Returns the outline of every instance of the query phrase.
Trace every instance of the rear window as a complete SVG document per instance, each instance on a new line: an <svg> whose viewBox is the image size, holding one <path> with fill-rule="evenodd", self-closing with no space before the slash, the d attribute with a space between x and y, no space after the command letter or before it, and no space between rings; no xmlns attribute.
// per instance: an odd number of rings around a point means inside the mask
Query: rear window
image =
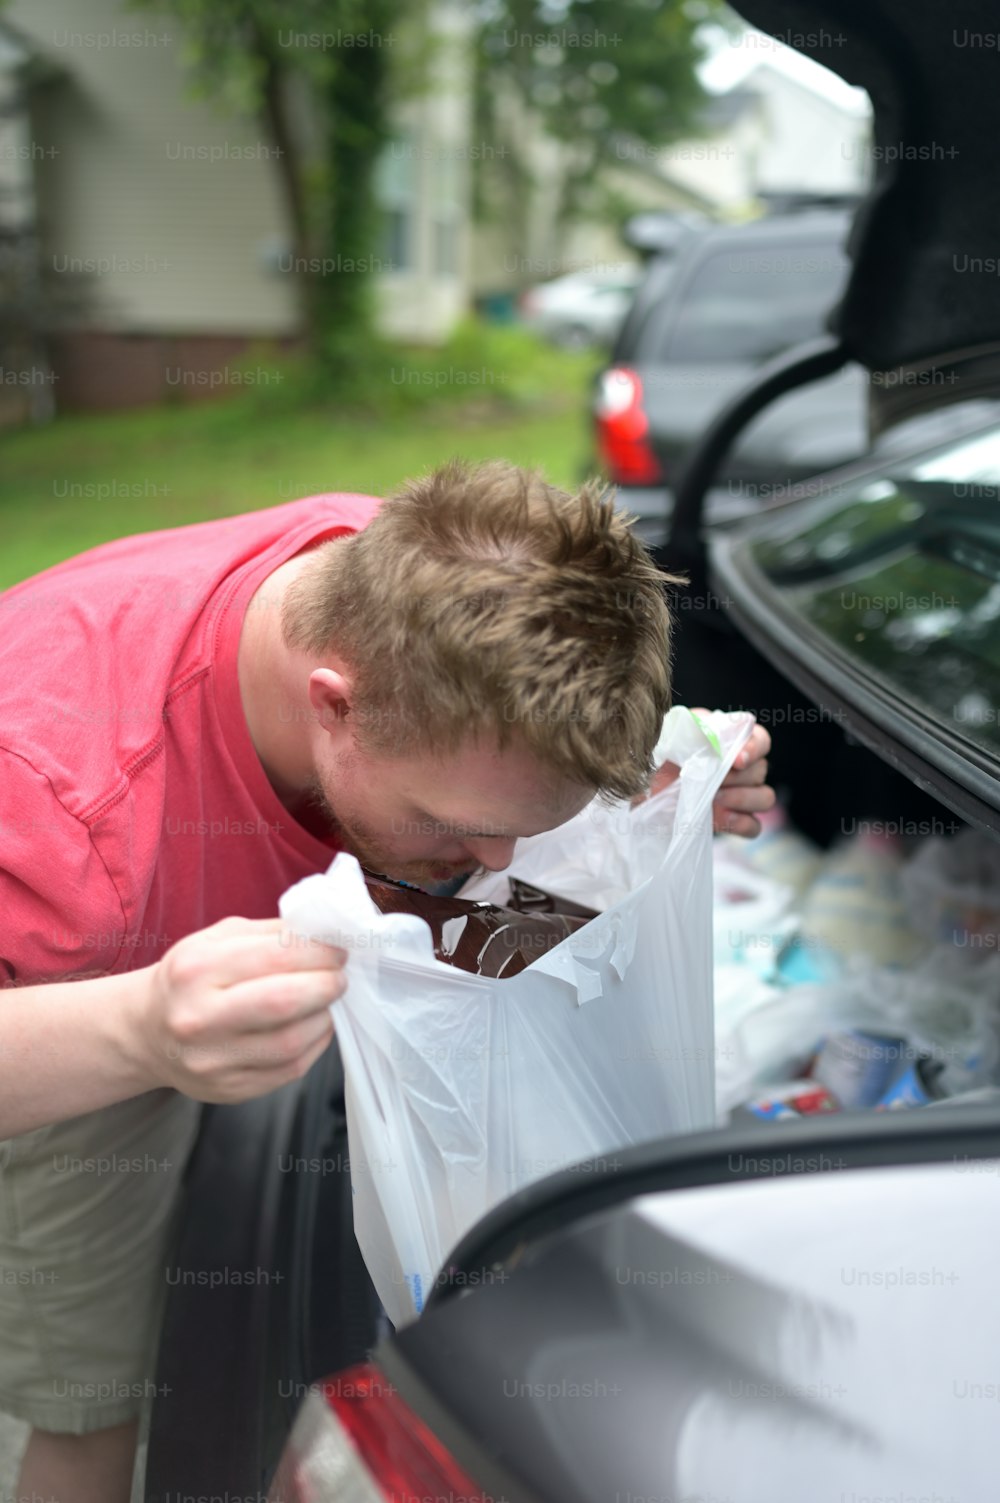
<svg viewBox="0 0 1000 1503"><path fill-rule="evenodd" d="M793 609L834 643L855 666L895 690L897 695L939 723L951 739L959 736L995 758L1000 749L1000 430L965 439L930 456L903 463L883 478L791 508L787 519L775 518L774 533L751 544L755 561Z"/></svg>
<svg viewBox="0 0 1000 1503"><path fill-rule="evenodd" d="M827 313L837 301L846 280L848 261L841 251L827 241L794 245L721 250L707 256L689 283L679 311L672 300L653 312L645 331L639 356L645 361L681 363L761 363L795 345L813 339L823 331Z"/></svg>

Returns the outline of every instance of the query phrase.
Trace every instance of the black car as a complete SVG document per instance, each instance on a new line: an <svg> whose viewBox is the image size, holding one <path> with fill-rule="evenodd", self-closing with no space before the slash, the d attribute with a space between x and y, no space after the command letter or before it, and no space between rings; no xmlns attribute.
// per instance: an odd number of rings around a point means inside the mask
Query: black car
<svg viewBox="0 0 1000 1503"><path fill-rule="evenodd" d="M304 1400L270 1498L290 1503L333 1498L576 1500L582 1503L840 1503L874 1499L991 1499L997 1458L995 1356L1000 1306L993 1298L1000 1132L997 1114L968 1108L911 1119L692 1137L672 1151L662 1146L626 1154L614 1176L598 1178L571 1171L507 1205L455 1252L450 1281L420 1319L377 1349L373 1360L316 1384Z"/></svg>
<svg viewBox="0 0 1000 1503"><path fill-rule="evenodd" d="M683 461L710 421L765 362L819 335L846 282L849 264L844 247L852 216L844 210L804 206L794 212L770 215L747 224L711 227L689 237L675 255L653 257L614 348L610 364L597 379L593 407L594 434L601 467L619 489L619 503L640 518L640 533L662 537ZM712 523L746 515L797 484L862 454L867 450L866 372L853 362L824 380L782 397L745 429L720 468L706 506Z"/></svg>
<svg viewBox="0 0 1000 1503"><path fill-rule="evenodd" d="M992 1405L1000 1316L992 1262L1000 1224L1000 1110L955 1102L899 1114L865 1113L671 1138L568 1169L506 1200L453 1251L418 1321L393 1335L362 1265L351 1227L350 1168L339 1057L333 1046L301 1085L236 1107L211 1108L190 1168L187 1213L162 1338L144 1496L155 1503L186 1495L271 1497L276 1503L378 1496L604 1503L691 1498L776 1503L919 1495L977 1499L1000 1450ZM679 660L709 675L713 653L737 679L734 703L789 716L775 739L781 778L802 807L799 822L820 840L855 822L889 820L931 830L966 823L1000 833L1000 521L1000 424L974 435L845 474L832 492L775 508L767 520L712 537L713 584L739 634L682 623Z"/></svg>
<svg viewBox="0 0 1000 1503"><path fill-rule="evenodd" d="M574 1165L500 1204L453 1250L419 1319L389 1332L351 1237L349 1171L339 1062L332 1048L299 1086L242 1106L211 1109L189 1170L188 1210L175 1263L197 1275L168 1291L143 1496L164 1503L186 1496L458 1502L481 1495L516 1503L838 1503L917 1498L987 1503L997 1495L1000 1310L994 1261L1000 1222L1000 1115L995 1106L956 1103L723 1130L627 1148L613 1165ZM993 283L958 272L953 254L996 264L1000 209L987 159L999 110L994 48L954 40L997 33L984 3L944 9L878 0L862 12L841 0L814 4L806 32L790 0L740 0L746 18L870 89L876 109L877 182L851 233L851 275L826 333L767 364L719 411L684 465L668 534L654 541L665 568L687 568L699 609L678 612L677 698L754 711L776 729L771 777L788 790L796 823L822 841L858 818L1000 830L1000 424L981 405L1000 398L1000 306ZM706 528L705 498L731 444L769 403L854 362L866 368L873 453L740 525Z"/></svg>

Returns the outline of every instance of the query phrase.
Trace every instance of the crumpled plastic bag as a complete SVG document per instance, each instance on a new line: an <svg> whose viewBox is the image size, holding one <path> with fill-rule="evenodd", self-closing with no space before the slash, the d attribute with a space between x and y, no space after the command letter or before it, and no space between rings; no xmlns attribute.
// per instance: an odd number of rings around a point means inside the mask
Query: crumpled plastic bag
<svg viewBox="0 0 1000 1503"><path fill-rule="evenodd" d="M280 900L280 913L295 935L342 945L348 952L348 990L332 1007L343 1061L356 1235L377 1292L397 1326L418 1314L451 1249L481 1216L516 1190L557 1170L661 1135L712 1127L714 1120L712 977L712 799L754 726L751 714L716 712L700 718L677 706L667 716L657 754L682 766L676 783L634 809L595 801L565 826L518 843L510 873L605 911L515 976L497 980L472 976L434 958L428 925L413 916L377 912L355 859L341 853L327 872L296 883Z"/></svg>
<svg viewBox="0 0 1000 1503"><path fill-rule="evenodd" d="M1000 952L1000 845L991 835L968 827L952 838L933 835L926 840L902 872L902 886L915 926L928 937L981 952Z"/></svg>
<svg viewBox="0 0 1000 1503"><path fill-rule="evenodd" d="M717 975L720 967L744 967L763 980L773 981L780 956L795 934L800 920L792 906L794 894L791 888L757 872L730 856L723 837L715 841L713 853L713 889L714 949Z"/></svg>
<svg viewBox="0 0 1000 1503"><path fill-rule="evenodd" d="M941 1064L940 1088L953 1096L1000 1082L1000 955L972 954L940 944L909 969L875 966L861 959L834 982L804 984L782 990L757 981L753 988L744 987L745 1006L727 1002L726 991L732 986L734 971L717 971L717 1057L725 1061L717 1079L718 1106L721 1114L766 1088L798 1076L826 1034L857 1028L900 1035L915 1049Z"/></svg>

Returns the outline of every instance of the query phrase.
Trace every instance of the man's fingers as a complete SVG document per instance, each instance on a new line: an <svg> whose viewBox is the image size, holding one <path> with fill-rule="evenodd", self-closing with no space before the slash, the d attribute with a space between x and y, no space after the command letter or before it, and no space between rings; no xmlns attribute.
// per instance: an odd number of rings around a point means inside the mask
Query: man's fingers
<svg viewBox="0 0 1000 1503"><path fill-rule="evenodd" d="M230 987L257 977L314 970L321 970L346 963L347 955L344 949L302 939L294 934L280 920L249 921L247 929L228 930L222 925L210 948L200 946L196 952L192 949L182 958L178 955L174 965L199 968L199 978L207 985Z"/></svg>
<svg viewBox="0 0 1000 1503"><path fill-rule="evenodd" d="M329 1010L266 1034L259 1033L247 1036L248 1051L245 1063L247 1068L258 1070L287 1069L297 1063L312 1062L331 1042L335 1031Z"/></svg>
<svg viewBox="0 0 1000 1503"><path fill-rule="evenodd" d="M727 786L717 794L714 803L715 810L754 814L764 812L772 808L777 800L774 789L767 785L737 787Z"/></svg>
<svg viewBox="0 0 1000 1503"><path fill-rule="evenodd" d="M245 981L222 991L215 1016L220 1032L259 1035L287 1027L298 1020L322 1013L346 991L347 979L343 969L333 969L283 973Z"/></svg>
<svg viewBox="0 0 1000 1503"><path fill-rule="evenodd" d="M749 786L759 786L766 782L768 771L768 765L767 760L763 758L741 771L731 771L723 781L722 788L726 789L734 787Z"/></svg>
<svg viewBox="0 0 1000 1503"><path fill-rule="evenodd" d="M271 1044L265 1045L266 1055L263 1051L257 1059L248 1059L243 1076L244 1080L253 1083L253 1095L265 1094L282 1086L295 1079L301 1079L326 1050L332 1041L334 1029L328 1029L320 1035L310 1047L294 1056L287 1051L276 1050ZM245 1092L240 1092L240 1099L245 1099Z"/></svg>
<svg viewBox="0 0 1000 1503"><path fill-rule="evenodd" d="M738 768L742 768L758 758L768 755L771 749L771 738L769 732L762 726L755 724L747 741L737 756L734 765Z"/></svg>
<svg viewBox="0 0 1000 1503"><path fill-rule="evenodd" d="M748 837L754 837L760 833L761 829L760 822L752 815L735 813L731 811L722 810L716 812L713 823L713 827L716 833L725 833Z"/></svg>
<svg viewBox="0 0 1000 1503"><path fill-rule="evenodd" d="M224 1068L231 1086L250 1072L262 1082L253 1093L273 1088L307 1069L332 1041L335 1029L329 1008L324 1006L319 1013L296 1019L274 1030L240 1033L222 1040L200 1040L171 1046L172 1056L181 1060L194 1075L209 1078ZM245 1099L245 1092L225 1089L222 1099ZM277 1077L270 1086L263 1085L263 1078L271 1074Z"/></svg>

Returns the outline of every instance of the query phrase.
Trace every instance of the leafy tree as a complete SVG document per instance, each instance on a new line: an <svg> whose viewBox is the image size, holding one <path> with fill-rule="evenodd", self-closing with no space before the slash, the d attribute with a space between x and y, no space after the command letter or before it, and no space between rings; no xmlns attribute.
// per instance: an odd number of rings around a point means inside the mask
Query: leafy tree
<svg viewBox="0 0 1000 1503"><path fill-rule="evenodd" d="M536 179L533 165L539 132L563 145L555 216L558 223L610 209L600 182L602 167L618 165L629 156L697 133L697 113L707 98L695 71L706 50L698 29L710 22L728 27L730 13L720 0L482 0L477 56L477 113L482 135L496 144L493 207L526 243L527 216ZM490 216L490 199L482 184L477 206L485 218Z"/></svg>
<svg viewBox="0 0 1000 1503"><path fill-rule="evenodd" d="M276 161L289 221L306 331L311 349L331 375L346 385L356 364L363 362L372 324L370 271L379 234L374 188L375 166L390 134L389 93L420 88L428 54L420 39L428 0L130 0L134 6L174 14L182 28L197 90L236 111L255 115L277 150Z"/></svg>
<svg viewBox="0 0 1000 1503"><path fill-rule="evenodd" d="M288 214L308 339L328 372L346 385L362 365L372 338L371 279L360 268L370 267L379 233L373 174L391 131L390 102L426 87L434 45L428 38L435 0L128 0L133 6L175 15L185 35L189 64L200 91L228 108L255 116L277 149L277 166ZM587 211L615 212L598 187L602 165L622 161L622 140L661 145L691 132L703 94L694 71L702 52L697 27L726 14L720 0L464 0L476 25L476 110L481 139L493 144L492 159L477 162L474 184L481 204L483 172L492 177L494 205L524 245L533 189L533 142L540 131L563 147L557 213L562 222ZM322 45L303 45L295 38L321 37Z"/></svg>

